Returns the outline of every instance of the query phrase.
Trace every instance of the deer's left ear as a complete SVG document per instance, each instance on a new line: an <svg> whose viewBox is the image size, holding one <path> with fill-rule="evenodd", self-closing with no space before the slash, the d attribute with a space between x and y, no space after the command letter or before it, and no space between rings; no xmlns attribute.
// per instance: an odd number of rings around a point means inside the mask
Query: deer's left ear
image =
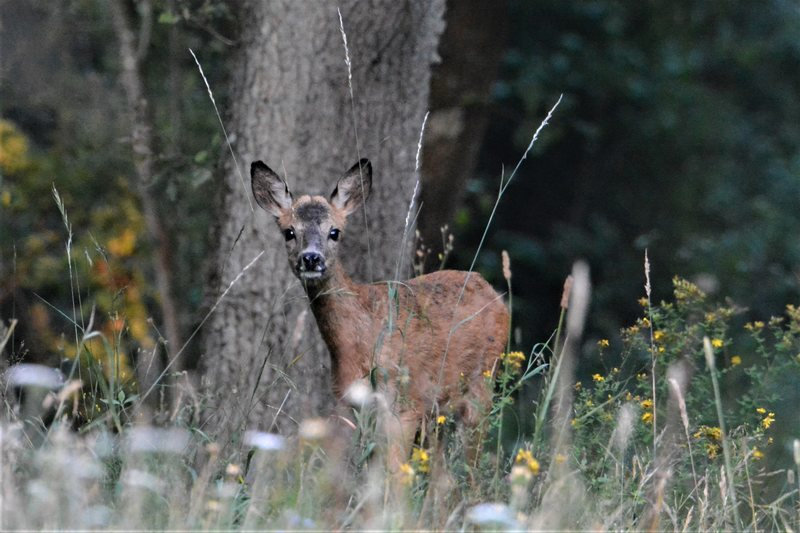
<svg viewBox="0 0 800 533"><path fill-rule="evenodd" d="M330 203L334 206L342 210L348 215L357 210L367 199L370 193L372 181L372 167L369 159L361 159L358 163L351 167L339 181L331 196Z"/></svg>

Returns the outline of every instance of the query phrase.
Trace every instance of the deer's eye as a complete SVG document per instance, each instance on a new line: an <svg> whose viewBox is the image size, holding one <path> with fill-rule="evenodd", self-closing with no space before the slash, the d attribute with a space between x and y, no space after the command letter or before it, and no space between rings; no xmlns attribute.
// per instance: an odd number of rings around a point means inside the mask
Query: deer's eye
<svg viewBox="0 0 800 533"><path fill-rule="evenodd" d="M290 228L288 229L283 230L283 235L286 241L289 241L295 238L295 233L293 229Z"/></svg>
<svg viewBox="0 0 800 533"><path fill-rule="evenodd" d="M330 230L329 234L329 238L334 241L338 241L340 234L340 230L335 228L334 228Z"/></svg>

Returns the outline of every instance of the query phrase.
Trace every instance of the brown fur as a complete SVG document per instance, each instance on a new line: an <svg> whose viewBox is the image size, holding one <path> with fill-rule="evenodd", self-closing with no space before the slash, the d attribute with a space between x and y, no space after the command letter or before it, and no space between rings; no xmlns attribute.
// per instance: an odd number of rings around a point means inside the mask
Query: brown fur
<svg viewBox="0 0 800 533"><path fill-rule="evenodd" d="M338 247L335 239L325 239L315 250L323 254L326 266L325 277L305 283L312 310L323 338L331 353L334 390L339 397L355 382L369 376L376 368L379 388L387 395L396 418L388 427L397 447L392 453L395 464L406 457L417 430L426 417L434 412L455 415L467 426L474 426L489 400L489 391L482 373L492 371L506 344L509 326L509 314L501 296L478 274L452 270L435 272L403 282L386 282L366 285L354 283L347 275L336 258ZM360 162L369 173L360 184L354 178L357 165L340 181L330 201L320 196L302 196L293 202L286 187L286 198L282 197L285 184L269 170L269 181L262 181L254 174L254 191L259 204L273 213L282 231L292 229L297 237L286 241L290 264L302 279L298 260L310 242L317 242L333 228L339 229L344 237L347 216L361 205L371 187L371 166ZM269 190L279 197L278 202L259 190ZM299 216L311 212L317 219ZM389 297L392 289L396 289L395 298Z"/></svg>
<svg viewBox="0 0 800 533"><path fill-rule="evenodd" d="M440 410L459 414L469 423L475 423L475 402L482 403L486 400L486 387L483 372L494 368L495 361L505 347L509 322L508 312L501 298L479 274L456 271L440 271L392 285L398 292L394 302L389 299L390 283L363 285L353 283L339 267L324 285L310 294L312 311L332 357L334 390L340 395L354 382L368 375L373 367L388 370L390 377L384 385L394 400L396 410L402 413L411 412L419 422L437 404ZM402 387L403 372L408 373L408 387ZM388 325L391 305L393 325ZM457 302L466 279L463 297Z"/></svg>

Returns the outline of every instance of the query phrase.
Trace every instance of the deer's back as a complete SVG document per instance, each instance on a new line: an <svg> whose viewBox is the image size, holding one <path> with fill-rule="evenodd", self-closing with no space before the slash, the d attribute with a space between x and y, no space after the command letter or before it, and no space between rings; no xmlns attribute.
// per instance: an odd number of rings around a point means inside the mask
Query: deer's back
<svg viewBox="0 0 800 533"><path fill-rule="evenodd" d="M401 373L407 372L409 378L408 395L415 406L427 409L434 401L443 407L450 402L452 408L463 409L458 403L486 389L484 372L491 369L505 348L509 326L509 314L503 299L482 276L476 273L446 270L417 277L397 286L397 298L394 304L393 332L388 339L384 339L380 348L381 364ZM388 298L383 302L372 301L374 306L392 305Z"/></svg>

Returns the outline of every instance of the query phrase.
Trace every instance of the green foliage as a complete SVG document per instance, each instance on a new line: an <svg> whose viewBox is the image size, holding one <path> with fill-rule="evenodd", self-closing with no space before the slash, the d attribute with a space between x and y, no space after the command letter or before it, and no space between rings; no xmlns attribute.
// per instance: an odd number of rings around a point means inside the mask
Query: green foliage
<svg viewBox="0 0 800 533"><path fill-rule="evenodd" d="M658 456L652 456L653 438L657 436L656 453L668 457L672 473L672 509L682 515L698 503L699 483L722 478L722 440L727 438L733 451L735 482L742 499L758 506L768 506L766 498L785 492L785 480L770 478L767 473L774 467L793 468L789 442L800 433L800 425L790 413L775 415L787 395L796 396L796 387L789 386L800 378L800 340L797 308L788 305L786 318L773 317L768 326L758 321L744 325L750 335L731 336L739 309L713 303L696 285L679 278L673 279L674 300L649 308L646 297L640 301L646 314L621 332L621 366L593 375L591 387L577 382L573 423L576 459L590 486L598 491L613 490L621 483L631 491L628 497L637 500L641 487L636 478L646 472L640 469L650 461L657 467ZM724 385L723 410L728 436L721 431L712 391L711 372L717 372ZM710 339L716 369L708 369L702 348L704 336ZM610 358L608 341L601 339L598 350L601 360ZM619 443L620 428L633 422L624 446ZM753 501L753 485L758 485L764 501ZM765 528L769 517L752 518ZM616 472L625 471L621 478L608 473L612 464ZM668 379L682 385L680 396ZM770 330L770 341L765 340L764 330ZM782 512L789 513L791 507L784 507Z"/></svg>
<svg viewBox="0 0 800 533"><path fill-rule="evenodd" d="M59 0L45 3L24 3L7 19L15 29L3 38L17 38L9 50L0 96L3 120L0 124L0 215L3 227L0 236L0 315L20 319L17 334L9 345L13 359L58 365L61 359L74 356L63 339L70 337L72 326L59 312L76 306L76 315L86 317L95 309L98 329L110 338L126 330L124 351L132 356L139 348L151 350L159 336L148 319L160 324L158 298L152 279L154 248L142 218L132 160L129 119L119 91L117 41L105 2ZM206 65L219 102L225 103L222 63L230 50L221 34L229 32L232 14L224 3L201 1L153 2L154 18L170 13L172 24L158 24L140 14L143 27L150 23L148 46L144 47L143 72L155 140L155 169L149 187L163 216L173 255L172 276L183 329L190 329L204 298L203 268L211 216L208 200L217 153L221 153L221 135L203 82L187 49L192 46ZM67 235L50 193L55 184L72 221L73 274L83 282L79 288L63 282L70 269L64 250ZM61 58L53 65L51 57Z"/></svg>
<svg viewBox="0 0 800 533"><path fill-rule="evenodd" d="M789 66L800 61L800 14L791 2L629 2L607 1L563 2L511 2L511 32L503 71L495 89L495 109L481 159L481 179L470 184L465 224L456 227L458 240L468 251L481 234L500 175L500 164L516 161L545 112L563 92L564 99L549 130L522 169L510 195L503 202L480 268L494 273L499 250L507 248L520 271L533 273L515 282L515 311L530 326L528 342L549 333L565 270L578 257L588 260L598 288L594 296L591 333L608 337L636 314L634 279L641 279L643 250L647 247L654 265L653 288L661 298L669 292L669 277L675 272L750 308L754 317L774 314L800 295L795 273L800 257L800 242L794 237L800 218L796 203L800 189L798 147L800 143L800 74ZM457 265L469 264L471 257L456 253Z"/></svg>

